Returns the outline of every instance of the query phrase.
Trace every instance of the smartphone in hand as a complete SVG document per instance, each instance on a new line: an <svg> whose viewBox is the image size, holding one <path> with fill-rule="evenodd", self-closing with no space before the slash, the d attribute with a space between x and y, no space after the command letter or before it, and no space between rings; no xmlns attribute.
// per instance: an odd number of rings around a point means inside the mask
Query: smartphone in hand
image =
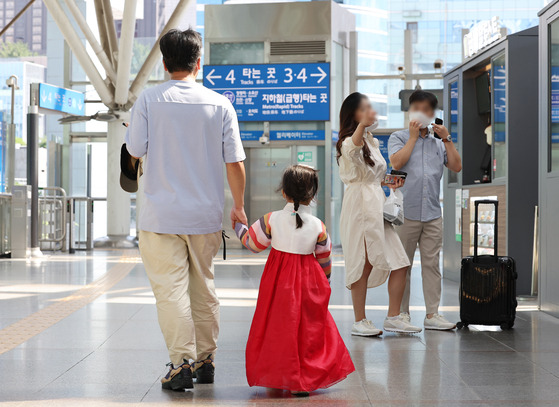
<svg viewBox="0 0 559 407"><path fill-rule="evenodd" d="M439 118L436 118L434 122L435 124L439 125L443 125L443 120ZM442 139L441 138L435 131L434 133L434 137L438 139Z"/></svg>
<svg viewBox="0 0 559 407"><path fill-rule="evenodd" d="M395 175L399 175L405 178L406 178L407 174L407 172L398 170L392 169L390 173L390 174Z"/></svg>
<svg viewBox="0 0 559 407"><path fill-rule="evenodd" d="M406 176L395 174L386 174L384 179L384 183L387 185L391 185L396 184L398 180L406 181L405 180Z"/></svg>

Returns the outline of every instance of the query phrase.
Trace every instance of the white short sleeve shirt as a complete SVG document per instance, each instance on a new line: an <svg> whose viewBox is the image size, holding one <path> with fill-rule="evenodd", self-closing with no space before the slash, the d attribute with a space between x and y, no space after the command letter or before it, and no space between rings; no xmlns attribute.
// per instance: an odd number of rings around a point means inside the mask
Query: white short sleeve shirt
<svg viewBox="0 0 559 407"><path fill-rule="evenodd" d="M138 229L157 233L176 234L204 234L218 232L222 227L224 196L224 181L223 164L243 161L246 157L242 146L236 112L227 98L194 82L172 80L146 90L140 95L132 110L132 115L126 138L127 149L133 157L144 157L143 174L145 201L140 214Z"/></svg>

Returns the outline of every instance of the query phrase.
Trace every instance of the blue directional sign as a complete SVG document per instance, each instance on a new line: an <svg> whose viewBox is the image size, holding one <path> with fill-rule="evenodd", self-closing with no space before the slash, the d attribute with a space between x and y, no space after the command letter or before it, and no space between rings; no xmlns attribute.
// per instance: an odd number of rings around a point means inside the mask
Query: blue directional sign
<svg viewBox="0 0 559 407"><path fill-rule="evenodd" d="M452 137L452 141L457 144L458 140L458 100L459 96L458 91L458 82L456 81L450 84L450 95L451 119L450 132Z"/></svg>
<svg viewBox="0 0 559 407"><path fill-rule="evenodd" d="M493 79L493 83L494 115L493 123L494 133L494 138L495 142L505 142L506 140L505 124L506 120L506 70L505 66L499 65L495 65L492 71Z"/></svg>
<svg viewBox="0 0 559 407"><path fill-rule="evenodd" d="M235 107L239 121L326 121L330 119L330 63L294 63L290 64L230 65L204 65L204 85L226 96Z"/></svg>
<svg viewBox="0 0 559 407"><path fill-rule="evenodd" d="M39 83L39 107L42 108L75 115L84 115L85 111L85 98L84 94L80 92L59 87L43 83Z"/></svg>
<svg viewBox="0 0 559 407"><path fill-rule="evenodd" d="M559 134L557 130L558 125L559 121L559 66L552 66L550 74L551 98L551 128L552 132L551 137L551 143L559 143Z"/></svg>

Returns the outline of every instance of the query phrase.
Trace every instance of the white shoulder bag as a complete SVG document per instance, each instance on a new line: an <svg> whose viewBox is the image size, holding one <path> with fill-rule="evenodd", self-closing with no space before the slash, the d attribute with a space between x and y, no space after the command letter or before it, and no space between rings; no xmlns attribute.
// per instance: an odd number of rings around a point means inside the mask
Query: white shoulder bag
<svg viewBox="0 0 559 407"><path fill-rule="evenodd" d="M391 188L390 194L387 198L384 204L383 215L384 213L384 219L393 224L397 226L404 224L403 193L399 190L392 190Z"/></svg>

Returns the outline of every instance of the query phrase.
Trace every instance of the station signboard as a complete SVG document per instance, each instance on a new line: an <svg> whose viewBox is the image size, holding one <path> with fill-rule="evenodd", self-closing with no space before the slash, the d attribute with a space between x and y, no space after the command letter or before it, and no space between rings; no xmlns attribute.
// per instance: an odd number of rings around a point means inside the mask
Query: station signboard
<svg viewBox="0 0 559 407"><path fill-rule="evenodd" d="M204 65L204 73L203 82L205 86L222 94L230 100L236 110L239 121L326 121L330 119L330 63L289 63L282 64L228 65Z"/></svg>
<svg viewBox="0 0 559 407"><path fill-rule="evenodd" d="M85 98L84 93L44 83L39 83L39 93L38 97L39 103L39 107L42 108L73 115L83 116L85 113Z"/></svg>

